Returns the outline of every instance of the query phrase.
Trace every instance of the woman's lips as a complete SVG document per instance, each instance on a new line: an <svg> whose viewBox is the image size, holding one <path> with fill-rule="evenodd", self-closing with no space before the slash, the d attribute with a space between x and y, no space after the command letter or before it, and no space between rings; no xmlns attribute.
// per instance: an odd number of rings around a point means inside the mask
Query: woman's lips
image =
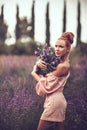
<svg viewBox="0 0 87 130"><path fill-rule="evenodd" d="M61 54L60 53L56 51L55 54L57 55Z"/></svg>

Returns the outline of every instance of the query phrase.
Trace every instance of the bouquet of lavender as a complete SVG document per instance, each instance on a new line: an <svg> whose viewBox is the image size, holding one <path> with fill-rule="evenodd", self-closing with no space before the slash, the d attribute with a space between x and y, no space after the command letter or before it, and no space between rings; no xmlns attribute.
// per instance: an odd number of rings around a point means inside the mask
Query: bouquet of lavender
<svg viewBox="0 0 87 130"><path fill-rule="evenodd" d="M43 48L41 49L42 48L37 48L37 51L35 51L35 55L40 59L44 61L47 67L47 69L46 70L42 70L40 67L37 72L37 73L43 75L44 77L47 73L51 72L56 69L56 67L60 62L60 57L55 56L53 49L46 44L45 44Z"/></svg>

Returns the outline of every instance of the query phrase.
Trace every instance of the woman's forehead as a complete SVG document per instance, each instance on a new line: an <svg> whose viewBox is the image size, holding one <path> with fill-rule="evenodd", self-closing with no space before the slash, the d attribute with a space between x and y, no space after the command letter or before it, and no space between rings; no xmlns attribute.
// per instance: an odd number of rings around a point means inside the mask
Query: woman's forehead
<svg viewBox="0 0 87 130"><path fill-rule="evenodd" d="M67 43L63 40L58 39L56 43L56 44L60 45L58 44L64 45Z"/></svg>

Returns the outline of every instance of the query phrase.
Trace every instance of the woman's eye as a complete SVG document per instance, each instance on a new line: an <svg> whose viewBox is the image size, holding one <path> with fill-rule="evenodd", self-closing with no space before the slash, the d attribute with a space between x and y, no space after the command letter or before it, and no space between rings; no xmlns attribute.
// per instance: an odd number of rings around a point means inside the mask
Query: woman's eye
<svg viewBox="0 0 87 130"><path fill-rule="evenodd" d="M63 48L63 46L58 46L61 48Z"/></svg>
<svg viewBox="0 0 87 130"><path fill-rule="evenodd" d="M57 47L57 45L54 46Z"/></svg>

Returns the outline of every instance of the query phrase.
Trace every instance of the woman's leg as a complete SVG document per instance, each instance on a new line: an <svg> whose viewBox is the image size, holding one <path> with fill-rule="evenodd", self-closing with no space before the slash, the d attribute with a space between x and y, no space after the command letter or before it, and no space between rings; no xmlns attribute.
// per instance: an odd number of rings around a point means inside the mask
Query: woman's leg
<svg viewBox="0 0 87 130"><path fill-rule="evenodd" d="M57 130L55 128L56 122L49 121L41 120L40 119L37 130Z"/></svg>

